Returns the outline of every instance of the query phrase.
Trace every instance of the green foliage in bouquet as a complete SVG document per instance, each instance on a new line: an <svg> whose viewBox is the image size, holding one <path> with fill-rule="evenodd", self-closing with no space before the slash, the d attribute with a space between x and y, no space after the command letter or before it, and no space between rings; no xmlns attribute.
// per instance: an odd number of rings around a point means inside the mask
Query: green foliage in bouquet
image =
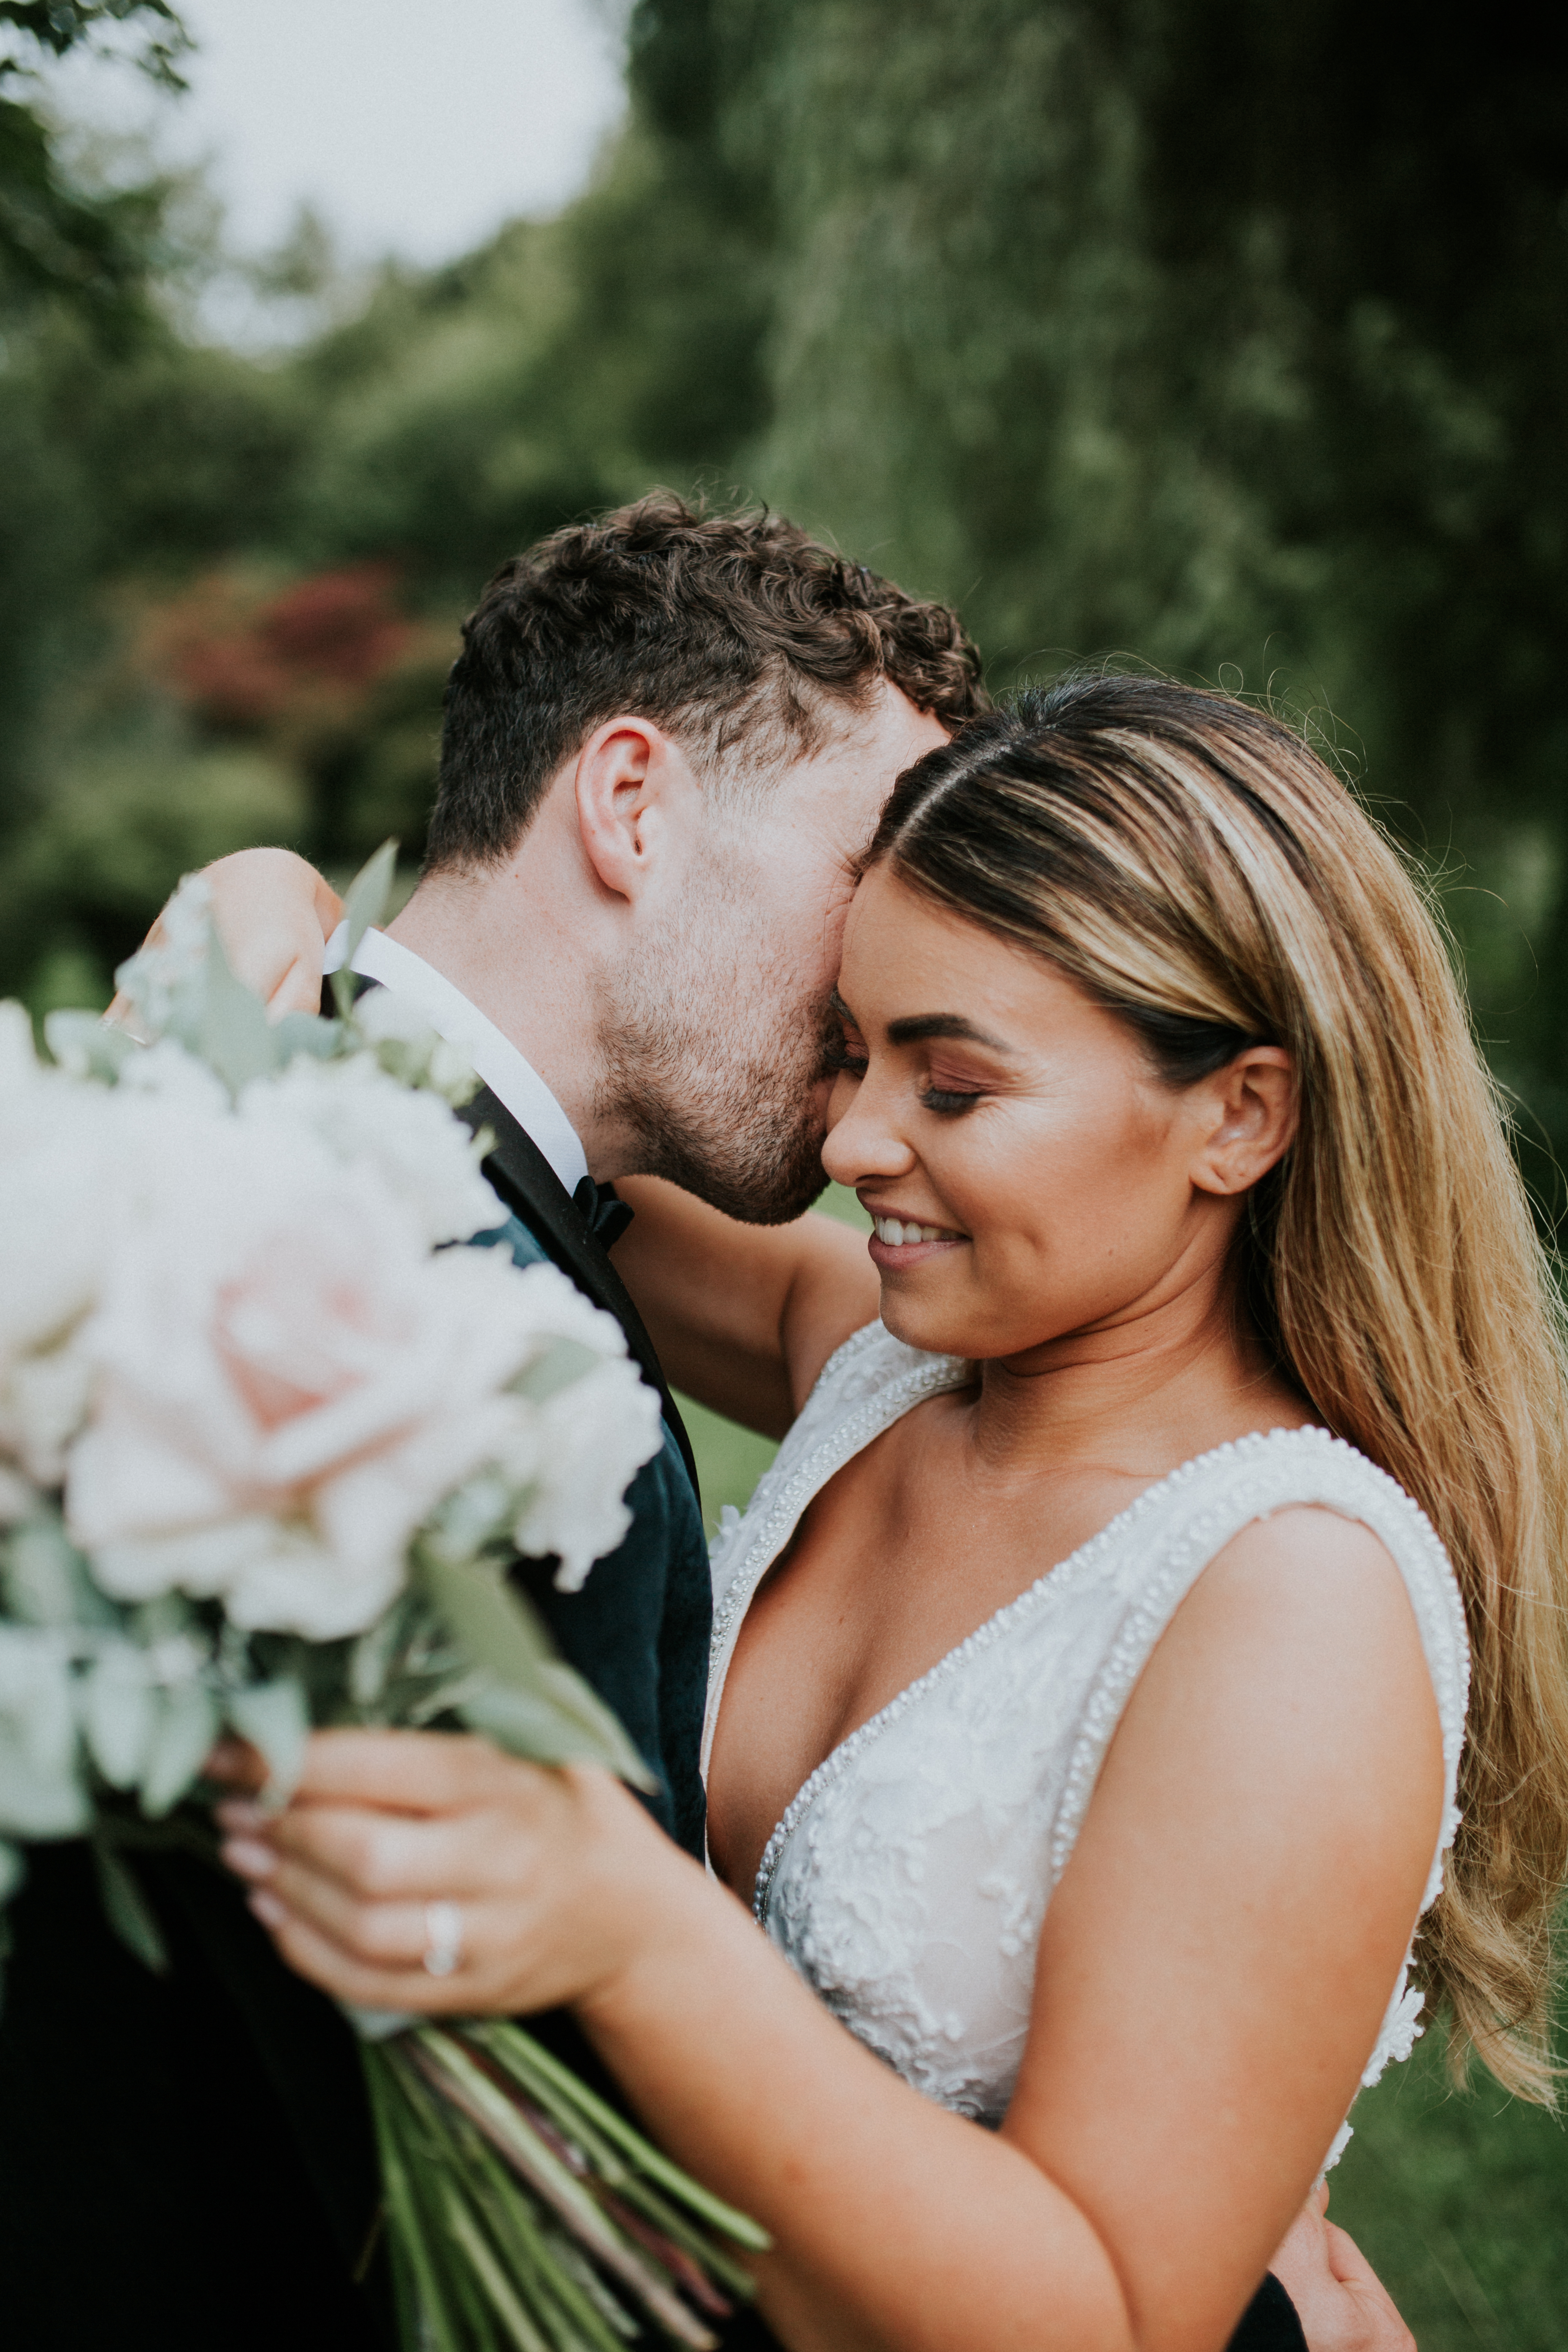
<svg viewBox="0 0 1568 2352"><path fill-rule="evenodd" d="M338 1017L268 1019L224 959L197 883L171 908L166 940L121 969L140 1037L72 1013L50 1017L51 1066L38 1065L20 1007L0 1013L0 1905L20 1883L30 1842L87 1839L114 1932L152 1969L168 1965L157 1917L136 1876L137 1852L176 1845L216 1862L204 1763L225 1731L260 1751L272 1802L287 1801L312 1727L365 1725L477 1732L535 1764L594 1763L644 1789L652 1776L614 1715L561 1658L507 1571L520 1552L556 1561L556 1583L574 1590L626 1531L625 1488L660 1443L658 1411L615 1325L551 1266L516 1267L505 1249L450 1244L495 1235L504 1214L477 1165L484 1148L451 1114L477 1081L436 1034L408 1024L388 995L338 987ZM652 2325L673 2341L700 2347L747 2275L710 2233L756 2248L761 2233L680 2174L515 2025L355 2014L385 2185L384 2221L405 2344L447 2352L600 2352ZM350 951L380 909L393 869L389 844L349 893Z"/></svg>

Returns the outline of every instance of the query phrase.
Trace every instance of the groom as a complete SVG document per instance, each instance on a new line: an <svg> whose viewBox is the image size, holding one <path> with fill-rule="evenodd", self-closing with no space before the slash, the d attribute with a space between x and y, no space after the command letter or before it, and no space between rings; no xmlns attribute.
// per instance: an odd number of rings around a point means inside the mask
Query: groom
<svg viewBox="0 0 1568 2352"><path fill-rule="evenodd" d="M658 496L556 536L499 573L469 622L447 691L438 792L422 882L388 933L370 936L354 961L458 1045L485 1081L474 1112L497 1138L485 1169L509 1213L502 1236L521 1259L549 1256L619 1319L666 1412L665 1447L633 1485L631 1532L574 1597L530 1578L563 1650L616 1710L658 1780L653 1804L674 1836L700 1854L703 1803L697 1763L707 1659L710 1585L689 1446L647 1337L605 1251L626 1212L594 1181L637 1170L668 1175L748 1221L787 1220L821 1190L826 1015L854 866L896 774L983 704L978 660L953 615L843 562L778 518L702 518ZM279 1962L235 1884L197 1858L149 1854L138 1864L173 1958L168 1977L152 1977L109 1931L85 1845L36 1848L27 1885L9 1908L15 1942L0 2017L0 2292L11 2341L36 2352L155 2342L165 2352L384 2352L391 2342L376 2240L377 2176L353 2039L334 2006Z"/></svg>

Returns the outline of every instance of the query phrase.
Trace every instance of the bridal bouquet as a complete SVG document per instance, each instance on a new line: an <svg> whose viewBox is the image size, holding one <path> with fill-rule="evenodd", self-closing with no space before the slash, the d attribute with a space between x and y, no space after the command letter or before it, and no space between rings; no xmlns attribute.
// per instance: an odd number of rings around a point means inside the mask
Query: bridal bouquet
<svg viewBox="0 0 1568 2352"><path fill-rule="evenodd" d="M89 1839L111 1926L150 1968L165 1965L158 1921L137 1877L137 1851L163 1843L216 1852L203 1798L203 1760L225 1730L252 1742L285 1800L312 1725L464 1726L536 1762L597 1761L644 1785L647 1770L616 1719L563 1662L504 1573L515 1553L557 1559L556 1583L574 1590L626 1530L626 1487L660 1443L658 1409L617 1328L552 1266L517 1267L504 1247L450 1248L505 1222L453 1108L478 1083L439 1038L402 1023L390 997L340 991L337 1020L292 1015L274 1025L228 971L196 881L170 910L167 941L121 971L142 1041L79 1013L51 1016L43 1064L21 1007L0 1004L0 1906L22 1881L28 1842ZM489 2021L437 2025L357 2019L382 2162L384 2221L407 2352L614 2352L648 2319L670 2340L700 2347L746 2275L709 2230L756 2247L760 2233L678 2171L516 2025ZM384 896L391 849L366 868L349 901L353 944Z"/></svg>

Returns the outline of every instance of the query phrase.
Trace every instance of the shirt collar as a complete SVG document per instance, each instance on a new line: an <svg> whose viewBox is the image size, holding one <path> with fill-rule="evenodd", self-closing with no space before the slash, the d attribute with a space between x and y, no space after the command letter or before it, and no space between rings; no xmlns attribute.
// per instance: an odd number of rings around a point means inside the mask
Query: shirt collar
<svg viewBox="0 0 1568 2352"><path fill-rule="evenodd" d="M427 1024L467 1059L541 1151L570 1195L589 1171L582 1143L553 1093L513 1044L451 982L416 954L382 930L367 929L352 961L354 971L377 982L416 1010ZM343 967L347 923L340 924L328 945L323 969L329 973Z"/></svg>

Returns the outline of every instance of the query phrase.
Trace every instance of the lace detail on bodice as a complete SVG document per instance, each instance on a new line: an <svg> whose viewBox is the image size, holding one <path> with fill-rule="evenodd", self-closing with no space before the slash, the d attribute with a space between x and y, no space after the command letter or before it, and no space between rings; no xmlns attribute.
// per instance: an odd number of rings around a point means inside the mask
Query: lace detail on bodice
<svg viewBox="0 0 1568 2352"><path fill-rule="evenodd" d="M1462 1604L1447 1555L1425 1516L1397 1485L1350 1445L1318 1429L1245 1438L1181 1466L978 1629L829 1754L793 1800L763 1854L754 1905L766 1932L840 2019L926 2095L979 2121L999 2123L1013 2093L1028 2026L1036 1955L1046 1906L1072 1851L1115 1727L1143 1664L1201 1571L1247 1524L1292 1505L1321 1504L1363 1523L1384 1543L1406 1583L1435 1689L1442 1728L1446 1785L1444 1823L1422 1907L1435 1900L1458 1819L1455 1800L1469 1670ZM743 1517L730 1512L713 1548L714 1629L703 1768L740 1626L751 1600L811 1500L844 1464L919 1401L969 1380L967 1364L908 1349L875 1324L855 1335L832 1359ZM1420 1991L1407 1988L1407 1957L1363 2082L1408 2053L1419 2031Z"/></svg>

